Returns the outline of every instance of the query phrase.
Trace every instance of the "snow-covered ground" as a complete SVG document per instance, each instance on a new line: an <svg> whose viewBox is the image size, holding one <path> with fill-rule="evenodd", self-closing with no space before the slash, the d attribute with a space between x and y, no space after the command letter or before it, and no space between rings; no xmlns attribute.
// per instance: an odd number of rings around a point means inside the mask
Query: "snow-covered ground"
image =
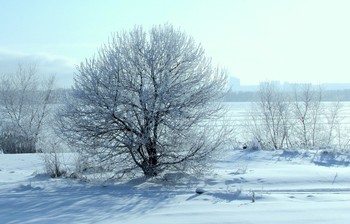
<svg viewBox="0 0 350 224"><path fill-rule="evenodd" d="M307 152L265 151L253 151L231 150L226 153L216 163L212 173L200 178L184 178L181 184L174 185L170 182L162 183L158 180L135 179L125 183L103 184L96 184L61 178L57 179L52 179L45 175L41 157L33 154L12 155L0 154L0 223L143 223L183 223L240 223L278 224L285 223L344 223L348 224L350 219L350 156L340 154ZM195 194L197 188L202 188L206 192L202 194Z"/></svg>

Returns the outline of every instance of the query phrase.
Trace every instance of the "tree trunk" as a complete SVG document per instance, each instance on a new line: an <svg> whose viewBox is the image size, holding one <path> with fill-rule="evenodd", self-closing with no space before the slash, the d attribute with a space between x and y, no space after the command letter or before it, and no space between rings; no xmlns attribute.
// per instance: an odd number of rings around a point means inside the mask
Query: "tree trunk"
<svg viewBox="0 0 350 224"><path fill-rule="evenodd" d="M142 168L143 172L146 177L154 177L158 175L159 174L158 167L157 168L158 164L157 152L156 147L154 147L153 145L147 147L148 158L145 158L145 159L142 164Z"/></svg>

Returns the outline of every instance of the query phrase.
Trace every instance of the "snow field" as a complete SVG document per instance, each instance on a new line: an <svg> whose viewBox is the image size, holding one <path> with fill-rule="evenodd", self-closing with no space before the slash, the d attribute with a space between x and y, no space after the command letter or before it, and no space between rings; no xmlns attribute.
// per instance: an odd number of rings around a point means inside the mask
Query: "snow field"
<svg viewBox="0 0 350 224"><path fill-rule="evenodd" d="M155 180L135 179L124 183L104 184L89 183L64 178L52 179L44 174L43 163L40 156L33 154L20 154L14 155L0 154L0 223L175 223L268 223L349 223L350 217L350 169L348 165L349 158L343 154L330 154L324 155L319 152L315 157L315 152L255 151L230 150L224 154L220 160L216 161L213 172L200 178L189 177L184 179L178 184L174 185ZM197 188L201 188L205 191L202 195L194 193ZM255 203L251 202L254 194Z"/></svg>

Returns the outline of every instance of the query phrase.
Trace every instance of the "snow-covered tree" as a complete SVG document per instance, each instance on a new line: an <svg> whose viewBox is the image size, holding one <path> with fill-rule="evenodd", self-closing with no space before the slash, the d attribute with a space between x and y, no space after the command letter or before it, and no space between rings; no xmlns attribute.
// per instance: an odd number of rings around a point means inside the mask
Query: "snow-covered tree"
<svg viewBox="0 0 350 224"><path fill-rule="evenodd" d="M203 48L190 37L181 31L176 29L171 25L167 24L154 27L147 32L141 27L136 27L131 31L114 34L108 43L101 48L96 56L81 63L76 74L71 98L58 116L60 127L60 131L69 143L79 146L81 154L91 160L97 161L105 167L111 167L114 173L119 175L139 170L146 176L158 176L162 171L181 170L191 167L195 168L198 162L208 157L220 144L219 132L208 126L208 121L216 115L219 109L218 104L226 88L226 73L212 66L210 59L206 57Z"/></svg>

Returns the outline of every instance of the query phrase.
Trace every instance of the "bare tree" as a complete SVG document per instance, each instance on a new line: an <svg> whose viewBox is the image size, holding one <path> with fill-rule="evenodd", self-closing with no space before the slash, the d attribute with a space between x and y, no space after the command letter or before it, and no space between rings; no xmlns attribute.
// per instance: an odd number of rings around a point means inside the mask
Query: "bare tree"
<svg viewBox="0 0 350 224"><path fill-rule="evenodd" d="M329 106L326 114L327 128L328 132L328 136L326 139L326 144L327 146L336 145L340 148L342 147L342 143L341 138L346 136L341 136L341 129L343 129L341 126L341 121L340 123L341 118L340 116L342 108L342 104L338 101ZM337 140L337 144L336 142L335 140Z"/></svg>
<svg viewBox="0 0 350 224"><path fill-rule="evenodd" d="M316 146L320 144L320 138L321 116L324 111L321 103L322 101L322 93L321 89L314 89L311 84L306 84L304 85L300 85L295 87L294 92L294 100L293 107L294 117L296 121L296 125L294 127L294 133L297 139L300 143L296 145L307 147L312 146Z"/></svg>
<svg viewBox="0 0 350 224"><path fill-rule="evenodd" d="M289 125L288 121L289 103L285 94L276 87L273 83L270 82L260 83L260 88L258 93L259 101L256 102L254 106L254 112L251 116L252 126L251 124L252 131L254 138L258 140L265 148L269 148L278 149L285 147L288 143L288 136Z"/></svg>
<svg viewBox="0 0 350 224"><path fill-rule="evenodd" d="M272 83L262 83L258 92L259 100L255 103L251 115L250 126L254 139L257 139L264 148L272 148L277 149L295 147L304 147L308 148L313 147L335 147L336 145L340 148L347 147L348 143L347 138L344 134L346 133L340 122L341 106L339 102L329 105L322 102L322 90L309 84L301 85L295 85L292 94L287 91L281 91Z"/></svg>
<svg viewBox="0 0 350 224"><path fill-rule="evenodd" d="M218 137L218 132L213 133L207 122L213 118L218 110L217 103L221 98L226 85L226 77L224 73L213 67L210 60L206 58L202 47L195 43L193 39L170 25L153 26L149 32L145 32L141 27L136 27L129 32L118 33L113 35L109 43L103 46L96 57L88 59L79 66L75 79L75 83L71 100L59 114L60 131L69 143L79 146L80 150L88 159L104 163L104 167L112 167L113 173L120 175L135 170L141 170L145 176L158 176L162 171L181 170L208 157L219 145L221 141Z"/></svg>
<svg viewBox="0 0 350 224"><path fill-rule="evenodd" d="M1 113L2 119L0 143L2 150L6 153L15 153L36 152L36 146L38 138L44 124L45 120L49 113L49 104L52 96L53 78L43 81L38 79L36 75L36 68L33 66L26 68L20 65L17 72L13 74L2 75L0 81L0 95Z"/></svg>

